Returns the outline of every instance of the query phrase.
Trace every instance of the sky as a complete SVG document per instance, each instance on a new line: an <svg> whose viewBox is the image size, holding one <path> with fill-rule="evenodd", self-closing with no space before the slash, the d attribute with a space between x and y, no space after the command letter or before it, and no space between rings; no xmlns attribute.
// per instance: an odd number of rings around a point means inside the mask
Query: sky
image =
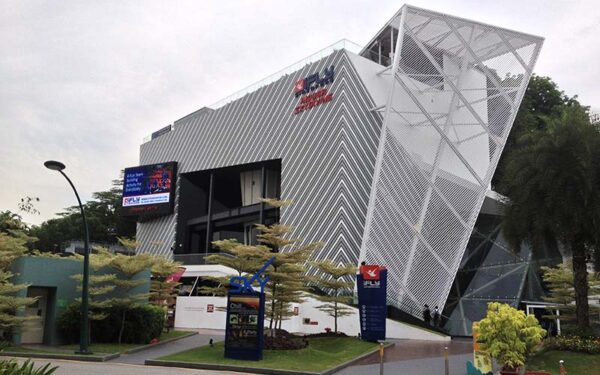
<svg viewBox="0 0 600 375"><path fill-rule="evenodd" d="M92 192L107 190L122 168L138 165L139 147L145 136L204 106L209 105L343 38L365 45L401 6L402 2L385 0L375 1L342 0L318 1L79 1L1 0L0 5L0 172L5 182L0 191L0 210L17 211L17 204L23 196L39 197L39 215L23 215L27 223L38 224L53 217L64 208L77 203L62 175L44 168L43 161L51 159L63 161L84 202L91 198ZM534 72L540 75L549 76L569 95L577 94L583 104L600 110L600 91L597 87L600 74L600 9L595 1L433 0L427 1L411 0L412 5L541 36L546 39Z"/></svg>

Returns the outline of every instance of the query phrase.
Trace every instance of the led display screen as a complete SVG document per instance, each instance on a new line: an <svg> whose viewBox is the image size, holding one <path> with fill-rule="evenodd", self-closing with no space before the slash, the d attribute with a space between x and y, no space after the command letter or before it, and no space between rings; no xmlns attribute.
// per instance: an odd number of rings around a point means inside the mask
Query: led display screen
<svg viewBox="0 0 600 375"><path fill-rule="evenodd" d="M126 168L124 172L122 207L122 216L153 216L166 215L173 212L173 203L176 184L176 162L165 163Z"/></svg>

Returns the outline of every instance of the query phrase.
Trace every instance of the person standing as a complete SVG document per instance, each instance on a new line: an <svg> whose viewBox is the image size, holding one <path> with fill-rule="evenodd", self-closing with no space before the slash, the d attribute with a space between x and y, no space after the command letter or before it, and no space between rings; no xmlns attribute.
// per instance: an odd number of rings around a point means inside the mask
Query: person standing
<svg viewBox="0 0 600 375"><path fill-rule="evenodd" d="M438 306L435 306L433 313L433 324L436 328L439 326L441 314L440 313Z"/></svg>
<svg viewBox="0 0 600 375"><path fill-rule="evenodd" d="M431 312L428 305L426 303L424 306L423 315L423 319L426 324L429 325L431 324Z"/></svg>

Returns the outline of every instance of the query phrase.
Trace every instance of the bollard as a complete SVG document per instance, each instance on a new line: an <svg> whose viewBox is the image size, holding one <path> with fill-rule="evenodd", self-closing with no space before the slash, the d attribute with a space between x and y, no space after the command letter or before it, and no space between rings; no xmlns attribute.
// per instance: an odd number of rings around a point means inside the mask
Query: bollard
<svg viewBox="0 0 600 375"><path fill-rule="evenodd" d="M379 353L380 359L380 375L383 375L384 373L384 343L380 343Z"/></svg>
<svg viewBox="0 0 600 375"><path fill-rule="evenodd" d="M567 373L566 369L564 365L564 360L560 360L559 363L559 374L562 375L566 375Z"/></svg>
<svg viewBox="0 0 600 375"><path fill-rule="evenodd" d="M448 351L448 347L444 347L444 351L445 365L445 375L449 375L449 360Z"/></svg>

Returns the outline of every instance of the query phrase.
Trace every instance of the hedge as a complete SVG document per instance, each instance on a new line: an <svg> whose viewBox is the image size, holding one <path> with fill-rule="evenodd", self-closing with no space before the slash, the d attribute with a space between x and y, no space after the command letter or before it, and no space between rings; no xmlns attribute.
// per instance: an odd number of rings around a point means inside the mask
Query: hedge
<svg viewBox="0 0 600 375"><path fill-rule="evenodd" d="M568 336L564 335L546 339L544 342L544 349L555 350L569 351L593 354L600 354L600 337L590 337Z"/></svg>
<svg viewBox="0 0 600 375"><path fill-rule="evenodd" d="M161 307L153 305L141 305L128 309L126 313L126 320L122 340L123 343L147 344L154 338L159 338L163 330L165 321L165 310ZM117 342L120 328L123 309L119 307L113 307L111 306L100 311L108 316L102 320L91 320L91 338L92 342L101 343L112 343ZM79 303L73 303L60 316L58 322L60 328L64 336L69 342L74 343L79 342L80 322L81 316Z"/></svg>

